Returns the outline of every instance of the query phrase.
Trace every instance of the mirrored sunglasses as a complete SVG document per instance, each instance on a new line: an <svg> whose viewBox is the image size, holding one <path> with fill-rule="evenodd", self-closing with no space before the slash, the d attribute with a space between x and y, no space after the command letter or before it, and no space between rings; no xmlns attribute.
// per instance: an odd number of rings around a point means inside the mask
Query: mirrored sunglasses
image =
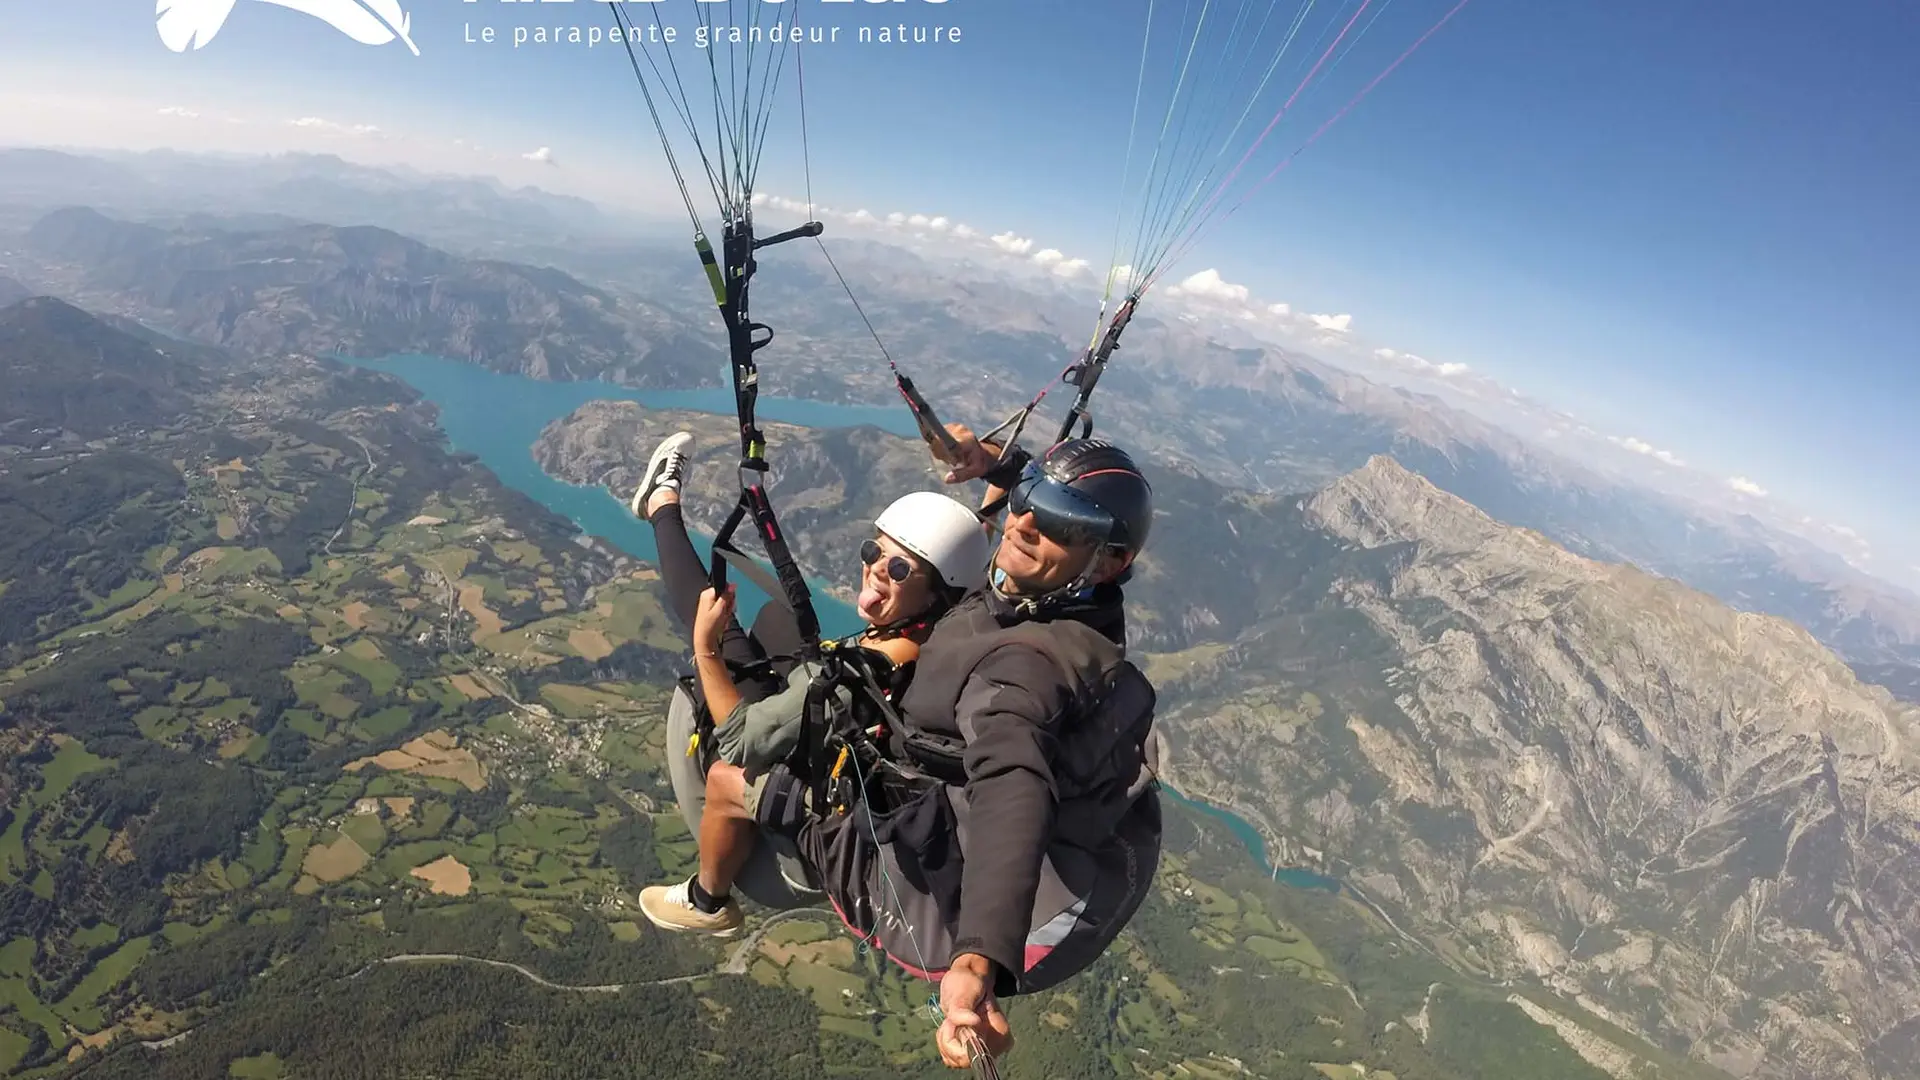
<svg viewBox="0 0 1920 1080"><path fill-rule="evenodd" d="M905 582L914 573L914 565L907 559L898 555L887 557L885 569L889 578L896 583ZM871 566L886 554L876 540L870 538L862 542L860 556L863 565Z"/></svg>

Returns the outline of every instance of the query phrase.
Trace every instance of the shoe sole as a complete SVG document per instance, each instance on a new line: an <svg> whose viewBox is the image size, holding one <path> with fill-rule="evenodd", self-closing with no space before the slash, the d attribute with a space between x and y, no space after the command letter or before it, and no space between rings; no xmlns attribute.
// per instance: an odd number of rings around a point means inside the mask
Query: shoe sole
<svg viewBox="0 0 1920 1080"><path fill-rule="evenodd" d="M744 927L740 924L723 930L708 930L695 926L671 922L658 918L642 907L641 912L648 921L657 927L667 931L697 933L724 939L736 937Z"/></svg>
<svg viewBox="0 0 1920 1080"><path fill-rule="evenodd" d="M630 503L630 511L637 518L645 519L644 504L658 487L654 480L665 460L676 451L683 453L694 441L689 433L677 433L661 443L650 458L640 486Z"/></svg>

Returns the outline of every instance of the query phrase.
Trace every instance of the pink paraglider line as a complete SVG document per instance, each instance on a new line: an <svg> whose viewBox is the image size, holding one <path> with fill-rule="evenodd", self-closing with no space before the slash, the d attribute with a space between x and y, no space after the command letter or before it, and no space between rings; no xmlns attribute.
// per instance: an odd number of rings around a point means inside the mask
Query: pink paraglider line
<svg viewBox="0 0 1920 1080"><path fill-rule="evenodd" d="M1203 221L1250 159L1295 103L1374 0L1364 0L1340 32L1262 132L1227 176L1209 197L1196 217Z"/></svg>
<svg viewBox="0 0 1920 1080"><path fill-rule="evenodd" d="M1324 122L1305 142L1242 196L1218 221L1223 222L1228 219L1256 193L1290 166L1301 154L1354 109L1377 87L1416 52L1471 1L1460 0L1457 4L1330 118ZM1192 246L1202 230L1197 228L1181 244L1175 254L1164 262L1163 266L1176 264Z"/></svg>

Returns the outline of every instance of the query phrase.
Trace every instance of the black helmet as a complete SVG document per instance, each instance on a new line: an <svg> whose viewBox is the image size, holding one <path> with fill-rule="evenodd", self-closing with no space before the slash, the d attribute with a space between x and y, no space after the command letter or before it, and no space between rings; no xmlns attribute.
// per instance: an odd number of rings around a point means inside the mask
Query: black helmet
<svg viewBox="0 0 1920 1080"><path fill-rule="evenodd" d="M1070 439L1053 446L1038 463L1043 477L1062 484L1099 507L1112 519L1103 544L1137 556L1143 549L1150 531L1153 516L1151 487L1138 467L1127 452L1101 439Z"/></svg>

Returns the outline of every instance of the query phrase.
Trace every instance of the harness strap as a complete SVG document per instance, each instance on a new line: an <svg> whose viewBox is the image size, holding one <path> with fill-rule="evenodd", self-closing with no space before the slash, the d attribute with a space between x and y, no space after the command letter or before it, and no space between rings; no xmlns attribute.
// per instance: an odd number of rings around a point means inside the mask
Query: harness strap
<svg viewBox="0 0 1920 1080"><path fill-rule="evenodd" d="M734 563L770 597L779 599L794 615L806 658L819 655L820 627L808 585L786 542L762 479L769 470L765 437L757 423L758 372L755 354L773 341L773 329L748 317L749 284L757 266L752 253L759 248L801 237L819 235L823 228L817 221L762 240L755 240L750 216L726 225L722 247L724 268L703 236L695 242L728 332L729 352L741 443L742 494L731 515L715 537L709 579L716 592L726 586L728 562ZM778 581L769 582L733 544L734 535L747 518L751 517Z"/></svg>
<svg viewBox="0 0 1920 1080"><path fill-rule="evenodd" d="M1055 443L1067 440L1071 435L1076 419L1081 422L1081 439L1091 436L1092 420L1088 407L1091 395L1133 315L1140 296L1137 292L1128 297L1118 310L1099 343L1081 362L1068 369L1062 380L1078 386L1079 392L1056 436Z"/></svg>
<svg viewBox="0 0 1920 1080"><path fill-rule="evenodd" d="M726 587L728 563L733 564L770 597L782 603L792 612L803 643L803 653L811 659L820 653L820 625L805 578L792 554L764 488L756 483L744 487L740 500L712 543L713 552L709 577L716 592ZM760 539L775 572L775 579L771 580L731 542L737 530L750 517L754 520Z"/></svg>

